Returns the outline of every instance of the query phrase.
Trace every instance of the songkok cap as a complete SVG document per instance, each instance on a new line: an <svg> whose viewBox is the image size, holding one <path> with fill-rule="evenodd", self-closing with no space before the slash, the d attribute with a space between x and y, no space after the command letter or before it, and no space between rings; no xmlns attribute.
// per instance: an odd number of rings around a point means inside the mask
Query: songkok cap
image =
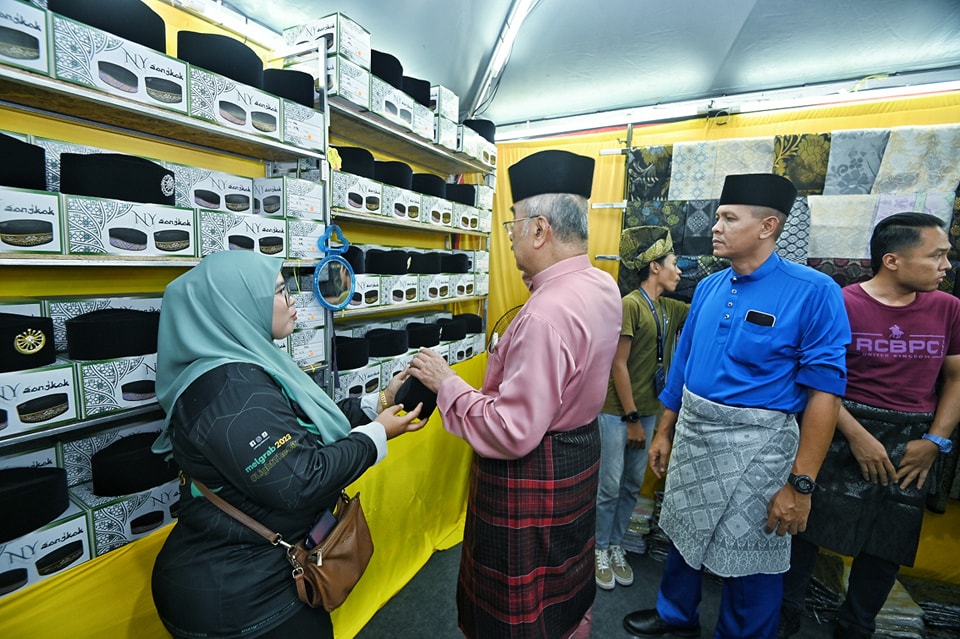
<svg viewBox="0 0 960 639"><path fill-rule="evenodd" d="M369 355L372 357L390 357L400 355L406 353L408 349L408 333L404 330L398 329L376 328L367 332L364 337L369 344Z"/></svg>
<svg viewBox="0 0 960 639"><path fill-rule="evenodd" d="M277 69L271 68L263 70L263 89L269 93L292 101L313 109L315 103L315 79L308 73L291 69Z"/></svg>
<svg viewBox="0 0 960 639"><path fill-rule="evenodd" d="M46 190L46 176L45 149L41 146L28 143L10 135L0 134L0 155L4 160L0 165L0 186L37 190Z"/></svg>
<svg viewBox="0 0 960 639"><path fill-rule="evenodd" d="M349 370L361 368L367 365L369 358L369 342L363 338L356 338L344 336L335 336L335 359L338 370Z"/></svg>
<svg viewBox="0 0 960 639"><path fill-rule="evenodd" d="M441 328L440 335L441 341L453 341L465 339L467 331L467 323L465 319L441 318L436 321Z"/></svg>
<svg viewBox="0 0 960 639"><path fill-rule="evenodd" d="M137 380L125 383L121 385L121 395L124 400L129 401L144 401L152 399L156 396L155 387L155 380L149 379Z"/></svg>
<svg viewBox="0 0 960 639"><path fill-rule="evenodd" d="M417 102L423 106L430 107L431 101L430 102L431 86L429 81L408 76L402 76L402 90L413 98Z"/></svg>
<svg viewBox="0 0 960 639"><path fill-rule="evenodd" d="M447 183L445 188L446 198L451 201L465 204L471 206L475 206L476 202L476 186L471 184L461 184Z"/></svg>
<svg viewBox="0 0 960 639"><path fill-rule="evenodd" d="M0 313L0 373L5 372L32 369L51 364L56 360L56 354L54 342L53 320L48 317L28 316L10 313Z"/></svg>
<svg viewBox="0 0 960 639"><path fill-rule="evenodd" d="M39 575L49 575L58 572L73 563L83 555L84 551L84 543L82 539L77 539L62 546L58 547L42 556L36 561L35 566Z"/></svg>
<svg viewBox="0 0 960 639"><path fill-rule="evenodd" d="M463 121L463 125L473 130L479 134L489 142L494 144L495 140L496 126L492 121L484 119L468 119Z"/></svg>
<svg viewBox="0 0 960 639"><path fill-rule="evenodd" d="M411 190L413 173L410 166L404 162L394 161L375 161L375 179L379 182L407 190Z"/></svg>
<svg viewBox="0 0 960 639"><path fill-rule="evenodd" d="M640 226L624 229L621 235L620 248L620 260L621 266L637 271L654 261L674 252L672 237L669 228L657 226Z"/></svg>
<svg viewBox="0 0 960 639"><path fill-rule="evenodd" d="M797 189L789 180L779 175L768 173L758 173L756 174L738 174L726 176L720 198L719 204L746 205L762 206L772 208L788 216L797 194Z"/></svg>
<svg viewBox="0 0 960 639"><path fill-rule="evenodd" d="M177 57L193 65L255 88L263 88L263 62L256 52L238 39L219 34L179 31L177 35Z"/></svg>
<svg viewBox="0 0 960 639"><path fill-rule="evenodd" d="M395 396L395 403L403 405L406 411L413 410L419 403L423 403L418 419L425 420L432 414L436 407L437 395L428 389L416 378L411 376L404 382L398 390Z"/></svg>
<svg viewBox="0 0 960 639"><path fill-rule="evenodd" d="M441 273L469 273L470 263L469 257L464 253L441 253Z"/></svg>
<svg viewBox="0 0 960 639"><path fill-rule="evenodd" d="M408 272L418 274L437 274L442 272L442 253L435 251L412 251L408 254L410 258Z"/></svg>
<svg viewBox="0 0 960 639"><path fill-rule="evenodd" d="M144 432L126 436L93 454L91 458L91 469L93 494L100 496L117 496L140 492L167 482L177 476L177 466L165 459L166 455L154 453L150 448L157 437L157 432Z"/></svg>
<svg viewBox="0 0 960 639"><path fill-rule="evenodd" d="M355 274L362 274L366 273L366 260L364 251L359 247L353 244L351 244L347 249L343 256L346 261L350 264Z"/></svg>
<svg viewBox="0 0 960 639"><path fill-rule="evenodd" d="M446 184L443 178L433 174L425 173L415 173L412 177L412 190L419 193L442 198L446 198Z"/></svg>
<svg viewBox="0 0 960 639"><path fill-rule="evenodd" d="M48 10L150 48L162 53L166 53L166 40L165 23L161 17L139 0L47 0L46 6Z"/></svg>
<svg viewBox="0 0 960 639"><path fill-rule="evenodd" d="M461 320L465 323L467 334L483 333L483 319L479 314L463 313L454 315L452 319Z"/></svg>
<svg viewBox="0 0 960 639"><path fill-rule="evenodd" d="M439 344L441 328L437 323L410 322L406 324L405 328L408 333L408 344L411 349L423 347L432 347Z"/></svg>
<svg viewBox="0 0 960 639"><path fill-rule="evenodd" d="M371 50L371 58L370 67L372 74L399 90L403 91L403 67L399 60L394 56L385 52L377 50Z"/></svg>
<svg viewBox="0 0 960 639"><path fill-rule="evenodd" d="M157 339L160 313L155 311L143 311L131 309L102 309L78 315L65 321L68 358L80 360L97 360L142 355L157 352Z"/></svg>
<svg viewBox="0 0 960 639"><path fill-rule="evenodd" d="M69 504L66 471L62 468L49 468L13 467L0 470L0 510L4 515L0 520L0 545L40 528L54 520L66 510Z"/></svg>
<svg viewBox="0 0 960 639"><path fill-rule="evenodd" d="M162 510L152 510L131 520L130 523L130 532L135 535L142 534L160 526L164 520L164 514ZM172 506L171 513L172 515Z"/></svg>
<svg viewBox="0 0 960 639"><path fill-rule="evenodd" d="M569 193L589 198L591 194L595 161L591 158L559 150L547 150L530 155L511 166L508 170L514 203L533 196L554 193Z"/></svg>
<svg viewBox="0 0 960 639"><path fill-rule="evenodd" d="M27 584L28 578L28 573L26 568L16 568L0 573L0 597L15 591Z"/></svg>
<svg viewBox="0 0 960 639"><path fill-rule="evenodd" d="M135 156L111 153L94 153L90 154L62 153L60 157L60 191L68 194L165 205L176 205L176 185L174 172L153 161Z"/></svg>
<svg viewBox="0 0 960 639"><path fill-rule="evenodd" d="M27 424L37 424L48 421L66 412L69 408L71 399L66 393L51 393L28 400L17 405L17 412L21 422Z"/></svg>
<svg viewBox="0 0 960 639"><path fill-rule="evenodd" d="M367 273L390 275L397 275L406 274L408 271L409 256L406 250L398 249L368 249L365 256Z"/></svg>
<svg viewBox="0 0 960 639"><path fill-rule="evenodd" d="M375 179L375 161L371 152L364 148L358 147L347 147L341 146L337 148L341 161L341 170L352 174L357 175L371 179Z"/></svg>

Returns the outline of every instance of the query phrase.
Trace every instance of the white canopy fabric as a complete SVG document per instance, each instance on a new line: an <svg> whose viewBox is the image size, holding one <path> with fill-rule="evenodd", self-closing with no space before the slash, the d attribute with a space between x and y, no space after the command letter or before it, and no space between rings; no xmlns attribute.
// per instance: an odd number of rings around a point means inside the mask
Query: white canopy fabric
<svg viewBox="0 0 960 639"><path fill-rule="evenodd" d="M479 113L468 112L478 96L500 32L516 0L364 0L360 2L320 0L226 0L240 12L278 31L339 10L371 32L371 47L399 57L406 74L446 86L461 97L461 118L472 116L490 119L500 126L588 113L826 83L849 82L850 90L884 83L889 86L920 84L936 71L938 79L960 80L960 0L538 0L521 25L510 58Z"/></svg>

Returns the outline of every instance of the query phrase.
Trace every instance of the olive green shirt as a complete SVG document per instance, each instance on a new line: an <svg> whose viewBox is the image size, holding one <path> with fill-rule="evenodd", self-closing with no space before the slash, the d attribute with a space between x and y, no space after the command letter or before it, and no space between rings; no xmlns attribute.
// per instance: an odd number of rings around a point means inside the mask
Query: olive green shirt
<svg viewBox="0 0 960 639"><path fill-rule="evenodd" d="M631 348L627 364L637 411L642 415L654 415L659 413L661 406L656 394L654 377L657 366L657 330L653 315L643 295L637 290L633 290L622 299L622 320L621 337L631 338ZM687 316L690 306L684 302L662 296L653 303L661 323L666 316L666 325L661 327L665 343L664 362L666 367L673 352L678 334ZM621 415L625 413L615 389L611 373L603 413Z"/></svg>

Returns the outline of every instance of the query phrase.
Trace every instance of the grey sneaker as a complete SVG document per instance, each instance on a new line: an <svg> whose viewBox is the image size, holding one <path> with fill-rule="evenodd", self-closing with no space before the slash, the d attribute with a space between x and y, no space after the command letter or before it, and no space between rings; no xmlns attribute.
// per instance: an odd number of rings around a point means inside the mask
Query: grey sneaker
<svg viewBox="0 0 960 639"><path fill-rule="evenodd" d="M611 567L616 583L625 586L633 585L634 575L631 567L628 563L626 559L624 550L619 546L611 546L609 550Z"/></svg>
<svg viewBox="0 0 960 639"><path fill-rule="evenodd" d="M595 549L595 577L597 586L602 589L607 590L612 590L616 583L614 573L611 568L609 551L605 550Z"/></svg>

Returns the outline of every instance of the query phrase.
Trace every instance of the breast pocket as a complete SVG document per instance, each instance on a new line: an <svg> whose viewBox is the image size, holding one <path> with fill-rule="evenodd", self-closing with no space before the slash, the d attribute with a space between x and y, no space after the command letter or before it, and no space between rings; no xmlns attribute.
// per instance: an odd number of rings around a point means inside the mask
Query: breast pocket
<svg viewBox="0 0 960 639"><path fill-rule="evenodd" d="M775 326L761 326L740 320L729 341L728 352L732 359L747 367L761 369L771 362L776 359L777 345L780 329Z"/></svg>

